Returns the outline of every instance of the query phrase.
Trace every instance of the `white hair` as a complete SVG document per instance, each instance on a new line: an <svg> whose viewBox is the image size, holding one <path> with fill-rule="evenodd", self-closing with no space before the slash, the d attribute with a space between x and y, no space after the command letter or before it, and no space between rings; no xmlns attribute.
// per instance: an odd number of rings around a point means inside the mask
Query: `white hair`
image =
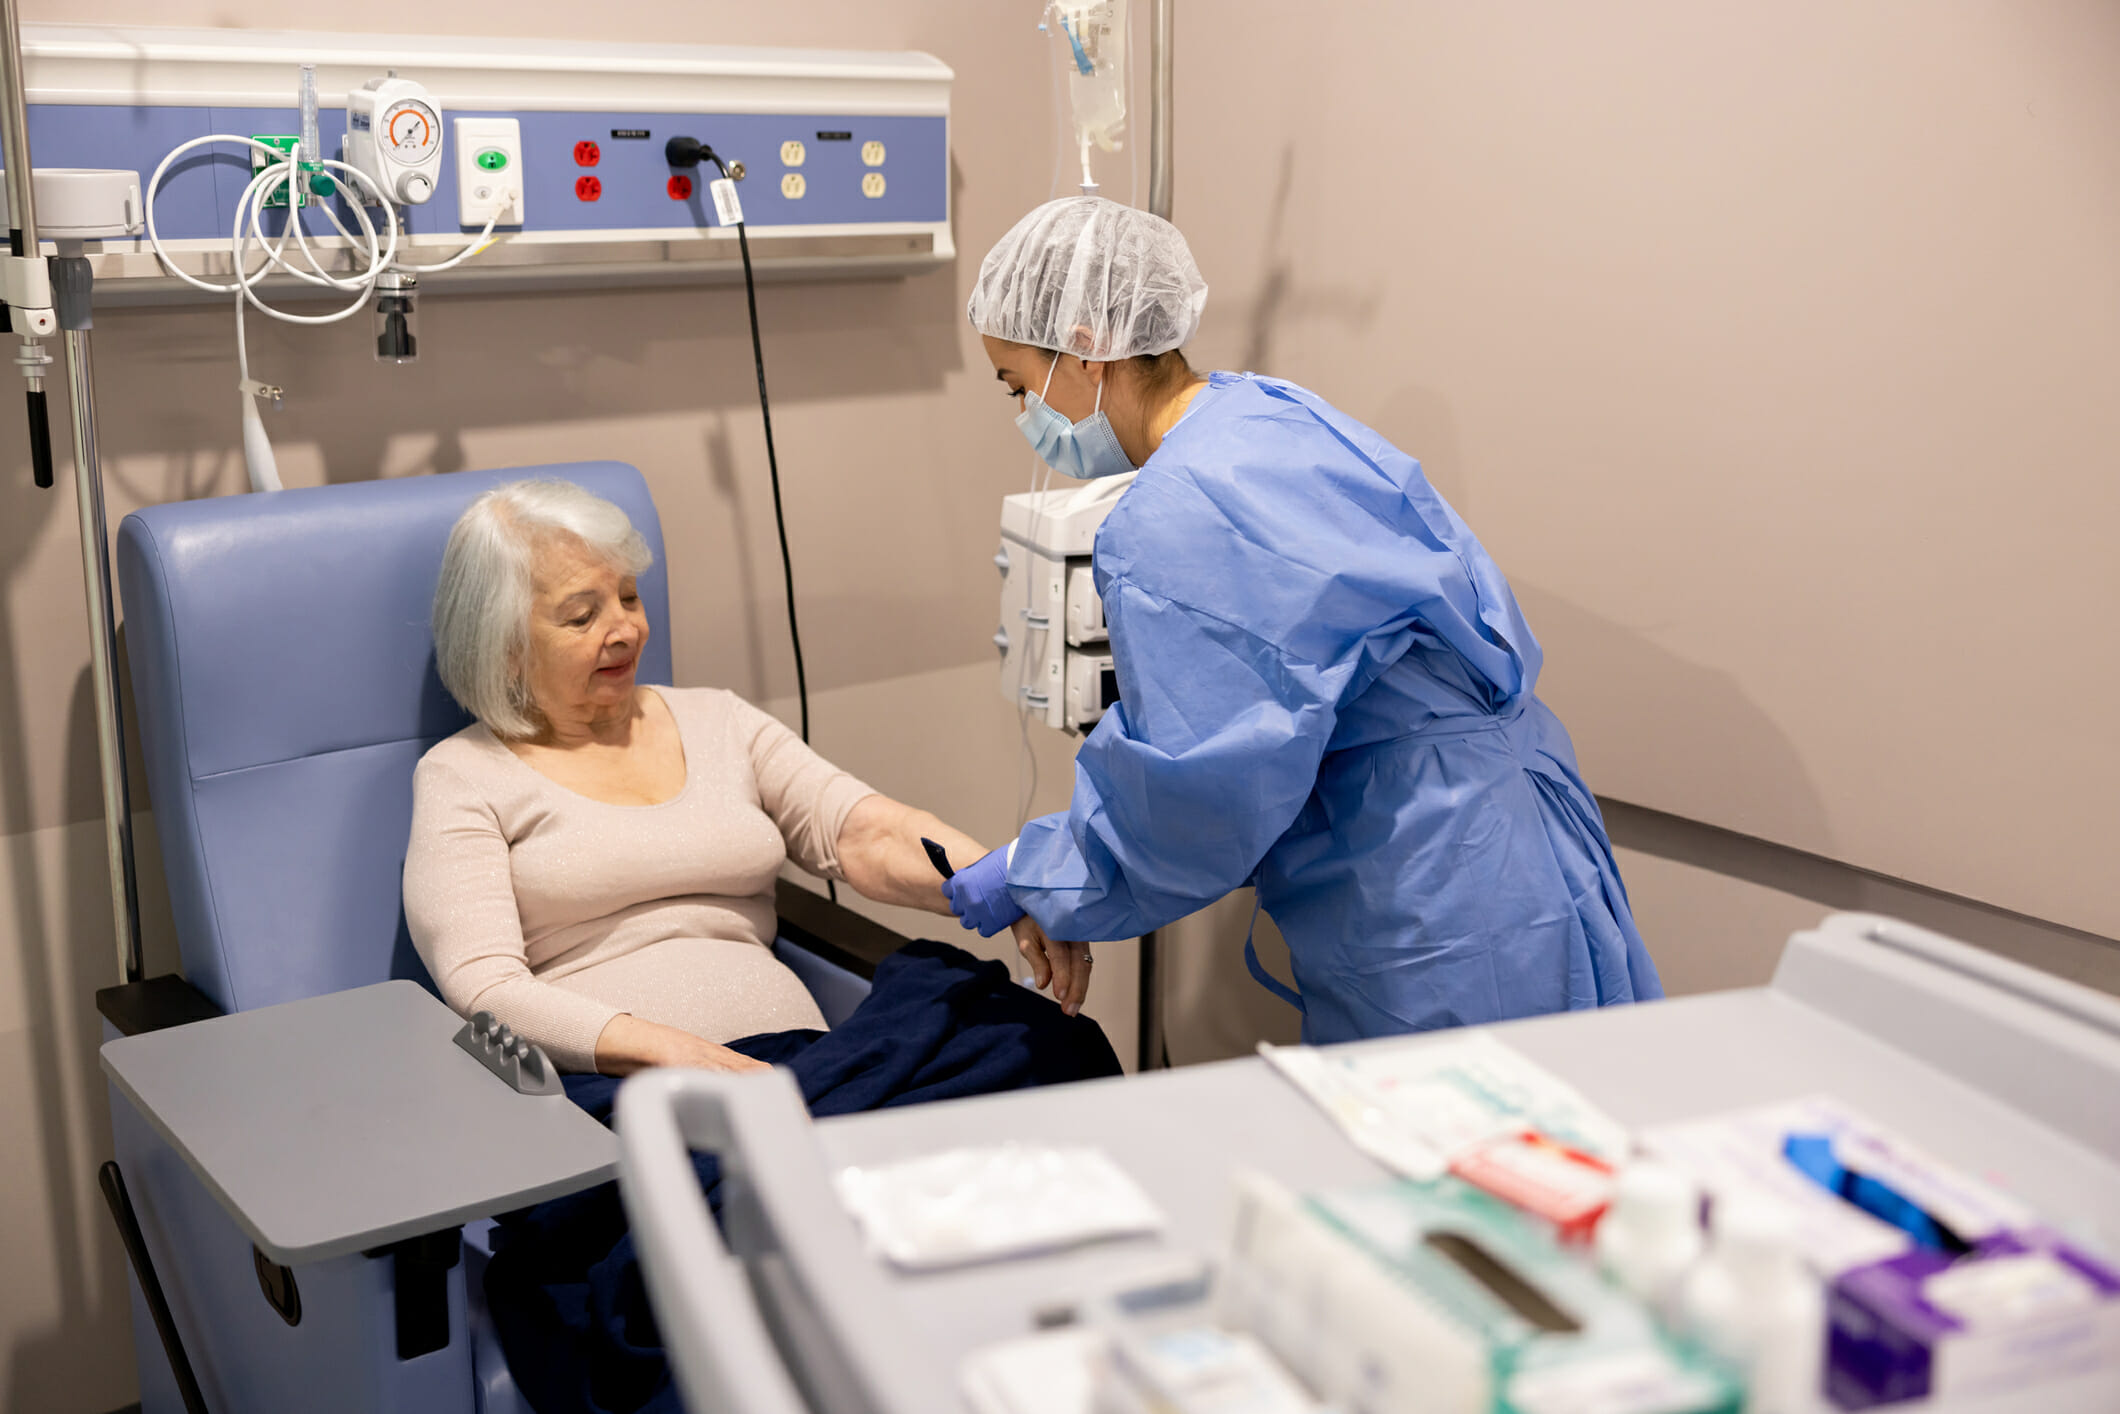
<svg viewBox="0 0 2120 1414"><path fill-rule="evenodd" d="M571 536L602 562L636 577L651 567L654 555L623 509L572 482L556 479L530 479L497 486L475 499L455 523L444 552L431 619L440 679L456 700L499 738L535 736L542 722L524 677L534 590L534 562L540 546L554 536Z"/></svg>

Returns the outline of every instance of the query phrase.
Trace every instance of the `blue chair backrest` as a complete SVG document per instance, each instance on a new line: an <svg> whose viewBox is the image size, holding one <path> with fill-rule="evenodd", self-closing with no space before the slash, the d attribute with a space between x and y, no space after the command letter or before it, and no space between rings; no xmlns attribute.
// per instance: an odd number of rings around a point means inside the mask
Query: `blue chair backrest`
<svg viewBox="0 0 2120 1414"><path fill-rule="evenodd" d="M639 586L652 631L639 678L658 685L671 682L667 584L659 519L642 477L631 465L597 462L396 479L169 504L127 515L118 535L117 565L145 765L185 972L192 984L230 1012L407 976L428 982L405 932L400 894L415 762L430 746L470 721L438 681L429 622L441 555L456 517L483 490L529 476L566 477L624 508L657 559Z"/></svg>

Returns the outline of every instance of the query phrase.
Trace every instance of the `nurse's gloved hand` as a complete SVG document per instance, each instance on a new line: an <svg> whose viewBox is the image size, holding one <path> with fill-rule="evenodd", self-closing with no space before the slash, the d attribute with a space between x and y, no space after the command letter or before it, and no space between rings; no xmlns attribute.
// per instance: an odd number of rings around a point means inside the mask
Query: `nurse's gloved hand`
<svg viewBox="0 0 2120 1414"><path fill-rule="evenodd" d="M990 937L1007 928L1024 915L1008 893L1006 879L1008 853L1005 847L990 852L942 883L941 889L952 911L966 928L976 928L982 937Z"/></svg>

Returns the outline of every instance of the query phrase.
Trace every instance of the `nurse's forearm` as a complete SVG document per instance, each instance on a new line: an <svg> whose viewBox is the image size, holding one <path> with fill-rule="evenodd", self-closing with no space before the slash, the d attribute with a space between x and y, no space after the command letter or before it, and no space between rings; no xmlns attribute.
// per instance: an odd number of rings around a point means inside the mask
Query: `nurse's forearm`
<svg viewBox="0 0 2120 1414"><path fill-rule="evenodd" d="M954 867L963 868L987 852L985 846L931 814L878 794L863 799L849 815L836 844L840 863L848 885L871 900L917 908L947 916L951 911L940 890L941 878L920 843L923 836L942 845Z"/></svg>
<svg viewBox="0 0 2120 1414"><path fill-rule="evenodd" d="M1229 890L1199 897L1178 894L1141 883L1137 866L1145 862L1136 851L1125 861L1107 849L1087 858L1075 842L1069 814L1060 813L1031 820L1016 841L1010 871L1012 899L1051 937L1092 942L1131 938L1204 908Z"/></svg>

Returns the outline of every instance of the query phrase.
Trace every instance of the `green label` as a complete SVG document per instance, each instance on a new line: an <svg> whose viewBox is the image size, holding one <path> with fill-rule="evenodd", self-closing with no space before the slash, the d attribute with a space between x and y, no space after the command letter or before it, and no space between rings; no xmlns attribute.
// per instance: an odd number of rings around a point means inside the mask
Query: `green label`
<svg viewBox="0 0 2120 1414"><path fill-rule="evenodd" d="M324 201L336 193L337 185L319 162L301 162L293 180L310 195L301 205ZM253 135L253 140L271 147L280 157L272 158L255 148L250 148L253 177L280 160L293 156L299 144L299 137L294 135ZM279 183L262 203L264 209L281 209L288 206L288 185Z"/></svg>
<svg viewBox="0 0 2120 1414"><path fill-rule="evenodd" d="M252 174L256 175L275 163L292 156L299 143L299 135L252 134L252 140L272 148L279 156L271 157L254 147L250 149ZM275 185L262 204L264 209L280 209L288 206L289 186L284 183Z"/></svg>

